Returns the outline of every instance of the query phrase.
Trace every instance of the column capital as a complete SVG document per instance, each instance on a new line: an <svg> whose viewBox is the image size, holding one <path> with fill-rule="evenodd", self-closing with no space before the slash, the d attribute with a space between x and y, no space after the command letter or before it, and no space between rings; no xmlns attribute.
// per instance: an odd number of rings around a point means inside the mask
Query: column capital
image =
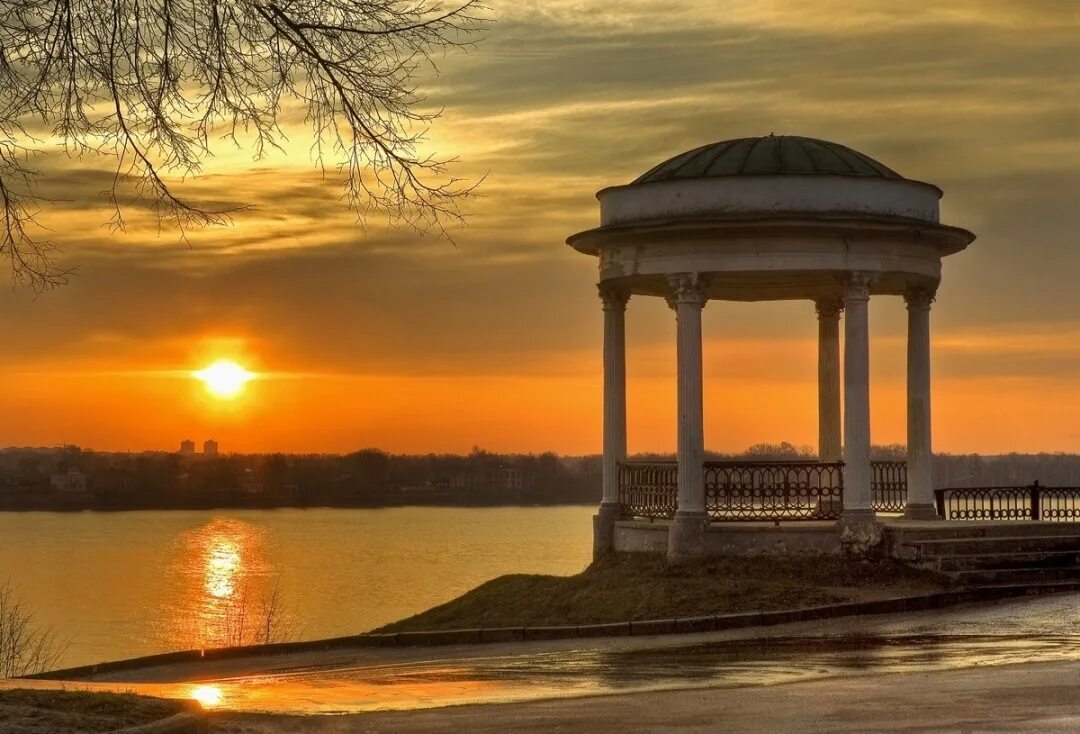
<svg viewBox="0 0 1080 734"><path fill-rule="evenodd" d="M666 299L670 308L675 309L680 304L691 304L703 308L707 299L705 292L705 279L698 273L678 273L668 275L667 279L672 292Z"/></svg>
<svg viewBox="0 0 1080 734"><path fill-rule="evenodd" d="M855 271L848 273L845 282L845 287L844 300L845 304L852 301L865 301L869 300L870 294L870 286L875 282L876 278L875 274L859 271Z"/></svg>
<svg viewBox="0 0 1080 734"><path fill-rule="evenodd" d="M597 288L605 311L624 311L630 298L630 293L623 288L607 283L598 283Z"/></svg>
<svg viewBox="0 0 1080 734"><path fill-rule="evenodd" d="M832 319L837 319L843 310L843 299L839 298L827 298L825 299L819 299L815 301L815 309L818 316L819 320Z"/></svg>
<svg viewBox="0 0 1080 734"><path fill-rule="evenodd" d="M904 297L908 310L930 310L932 304L936 299L936 289L930 288L916 288L905 292Z"/></svg>

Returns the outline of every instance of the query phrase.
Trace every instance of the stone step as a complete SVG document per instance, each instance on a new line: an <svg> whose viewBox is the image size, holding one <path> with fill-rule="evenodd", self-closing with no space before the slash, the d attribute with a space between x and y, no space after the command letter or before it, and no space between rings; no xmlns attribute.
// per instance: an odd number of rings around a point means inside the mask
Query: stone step
<svg viewBox="0 0 1080 734"><path fill-rule="evenodd" d="M1005 569L987 569L946 572L945 575L965 585L1008 584L1027 584L1032 583L1039 584L1066 581L1080 581L1080 568L1039 567L1039 568Z"/></svg>
<svg viewBox="0 0 1080 734"><path fill-rule="evenodd" d="M1080 523L1037 522L1025 521L984 523L974 522L953 521L928 524L891 523L886 526L887 532L897 543L930 540L938 540L1000 537L1051 536L1073 536L1080 537Z"/></svg>
<svg viewBox="0 0 1080 734"><path fill-rule="evenodd" d="M969 554L933 556L924 560L921 565L946 573L961 571L1025 569L1042 568L1080 569L1080 550L1063 551L1018 552L974 555Z"/></svg>
<svg viewBox="0 0 1080 734"><path fill-rule="evenodd" d="M1061 552L1080 551L1080 536L1053 535L1049 536L1018 536L972 537L956 539L941 539L921 540L907 539L899 542L893 541L897 557L915 560L926 560L934 557L964 555L988 555L1006 553L1039 552Z"/></svg>

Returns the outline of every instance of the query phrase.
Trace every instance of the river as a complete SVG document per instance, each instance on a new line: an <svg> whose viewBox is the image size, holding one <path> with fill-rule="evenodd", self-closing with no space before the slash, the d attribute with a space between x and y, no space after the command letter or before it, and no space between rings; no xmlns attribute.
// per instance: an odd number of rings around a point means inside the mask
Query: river
<svg viewBox="0 0 1080 734"><path fill-rule="evenodd" d="M256 641L265 636L265 620L272 619L271 636L314 639L358 633L443 603L492 578L509 573L573 574L585 568L591 556L591 506L547 507L227 510L51 513L0 513L0 583L8 579L43 624L52 626L68 644L62 667L168 651Z"/></svg>

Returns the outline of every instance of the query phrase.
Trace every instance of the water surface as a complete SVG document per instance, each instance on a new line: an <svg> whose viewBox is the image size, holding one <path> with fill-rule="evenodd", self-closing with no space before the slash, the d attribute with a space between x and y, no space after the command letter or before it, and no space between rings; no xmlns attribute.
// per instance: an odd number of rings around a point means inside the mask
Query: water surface
<svg viewBox="0 0 1080 734"><path fill-rule="evenodd" d="M168 651L259 641L266 636L265 619L273 618L270 636L309 639L355 634L416 613L449 600L487 580L508 573L574 574L586 566L591 556L591 506L558 507L221 510L53 513L0 513L0 579L9 578L43 623L51 625L70 642L63 667Z"/></svg>

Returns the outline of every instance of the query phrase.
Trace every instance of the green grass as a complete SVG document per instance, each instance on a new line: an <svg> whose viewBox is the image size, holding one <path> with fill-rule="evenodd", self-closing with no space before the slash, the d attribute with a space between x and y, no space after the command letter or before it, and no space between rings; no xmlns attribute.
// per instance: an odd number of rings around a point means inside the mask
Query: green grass
<svg viewBox="0 0 1080 734"><path fill-rule="evenodd" d="M146 723L175 714L186 708L187 704L177 701L128 694L82 691L24 689L0 690L0 730L6 734L84 734L114 731L121 728Z"/></svg>
<svg viewBox="0 0 1080 734"><path fill-rule="evenodd" d="M445 604L376 630L386 632L472 628L588 624L794 608L941 591L949 585L943 577L888 561L860 562L830 557L777 557L773 556L713 558L683 565L669 566L661 555L635 554L609 554L576 576L510 575L496 578Z"/></svg>

